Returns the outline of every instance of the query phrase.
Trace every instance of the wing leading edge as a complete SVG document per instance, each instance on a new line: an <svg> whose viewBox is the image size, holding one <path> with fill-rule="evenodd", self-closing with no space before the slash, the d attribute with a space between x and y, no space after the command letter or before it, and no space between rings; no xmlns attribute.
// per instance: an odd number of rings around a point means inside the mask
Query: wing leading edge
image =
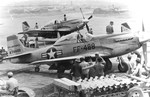
<svg viewBox="0 0 150 97"><path fill-rule="evenodd" d="M35 61L29 64L32 64L30 65L44 64L48 64L55 63L60 61L73 60L77 58L80 58L84 56L93 56L91 57L95 56L95 53L90 54L90 53L86 54L85 54L77 56L73 56L60 58L52 59L43 60ZM108 52L106 55L106 53L104 54L98 54L103 57L104 56L109 56Z"/></svg>

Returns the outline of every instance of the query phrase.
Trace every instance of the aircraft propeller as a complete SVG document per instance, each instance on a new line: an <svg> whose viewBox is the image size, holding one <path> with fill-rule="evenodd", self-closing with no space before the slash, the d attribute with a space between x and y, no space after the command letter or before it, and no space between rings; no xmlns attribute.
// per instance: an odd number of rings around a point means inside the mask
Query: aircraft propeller
<svg viewBox="0 0 150 97"><path fill-rule="evenodd" d="M85 19L84 15L81 8L80 9L81 13L84 20L88 20L89 21L93 16L92 15L87 19ZM86 28L89 33L89 27L87 23L89 22L86 22Z"/></svg>
<svg viewBox="0 0 150 97"><path fill-rule="evenodd" d="M143 54L145 62L145 65L147 65L147 43L146 42L142 44ZM142 20L142 32L145 32L144 24Z"/></svg>

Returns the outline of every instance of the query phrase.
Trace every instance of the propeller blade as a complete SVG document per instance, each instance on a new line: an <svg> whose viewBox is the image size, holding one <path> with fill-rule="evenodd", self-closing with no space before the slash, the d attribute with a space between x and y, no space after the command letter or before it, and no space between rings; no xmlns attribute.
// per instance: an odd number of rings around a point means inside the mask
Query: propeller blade
<svg viewBox="0 0 150 97"><path fill-rule="evenodd" d="M80 9L83 19L85 19L84 15L83 14L81 7Z"/></svg>
<svg viewBox="0 0 150 97"><path fill-rule="evenodd" d="M147 57L147 43L144 43L142 46L144 59L145 60L145 64L146 66L148 62Z"/></svg>
<svg viewBox="0 0 150 97"><path fill-rule="evenodd" d="M142 30L144 33L145 29L144 24L142 20Z"/></svg>
<svg viewBox="0 0 150 97"><path fill-rule="evenodd" d="M89 32L89 26L86 24L87 31Z"/></svg>
<svg viewBox="0 0 150 97"><path fill-rule="evenodd" d="M92 18L94 16L91 15L88 19L88 20Z"/></svg>

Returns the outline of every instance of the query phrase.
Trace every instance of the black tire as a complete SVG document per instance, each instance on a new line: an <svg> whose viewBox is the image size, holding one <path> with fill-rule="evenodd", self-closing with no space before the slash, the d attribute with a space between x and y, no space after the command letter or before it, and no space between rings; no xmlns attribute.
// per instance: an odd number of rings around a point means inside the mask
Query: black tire
<svg viewBox="0 0 150 97"><path fill-rule="evenodd" d="M40 68L39 67L35 67L35 72L39 72L40 70Z"/></svg>
<svg viewBox="0 0 150 97"><path fill-rule="evenodd" d="M128 70L128 64L126 63L122 63L122 67L120 63L119 62L118 66L118 70L121 72L127 72Z"/></svg>
<svg viewBox="0 0 150 97"><path fill-rule="evenodd" d="M141 88L136 86L137 87L134 87L128 90L127 95L124 97L144 97L144 94ZM146 95L146 97L147 97L147 96Z"/></svg>

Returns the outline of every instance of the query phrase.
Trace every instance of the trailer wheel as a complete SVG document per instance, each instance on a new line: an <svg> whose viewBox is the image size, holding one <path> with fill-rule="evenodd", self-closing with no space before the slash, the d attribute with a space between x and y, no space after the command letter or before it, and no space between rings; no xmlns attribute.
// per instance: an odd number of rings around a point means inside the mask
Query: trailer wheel
<svg viewBox="0 0 150 97"><path fill-rule="evenodd" d="M139 87L134 87L130 89L129 89L127 93L127 96L125 97L144 97L144 94L141 88Z"/></svg>

